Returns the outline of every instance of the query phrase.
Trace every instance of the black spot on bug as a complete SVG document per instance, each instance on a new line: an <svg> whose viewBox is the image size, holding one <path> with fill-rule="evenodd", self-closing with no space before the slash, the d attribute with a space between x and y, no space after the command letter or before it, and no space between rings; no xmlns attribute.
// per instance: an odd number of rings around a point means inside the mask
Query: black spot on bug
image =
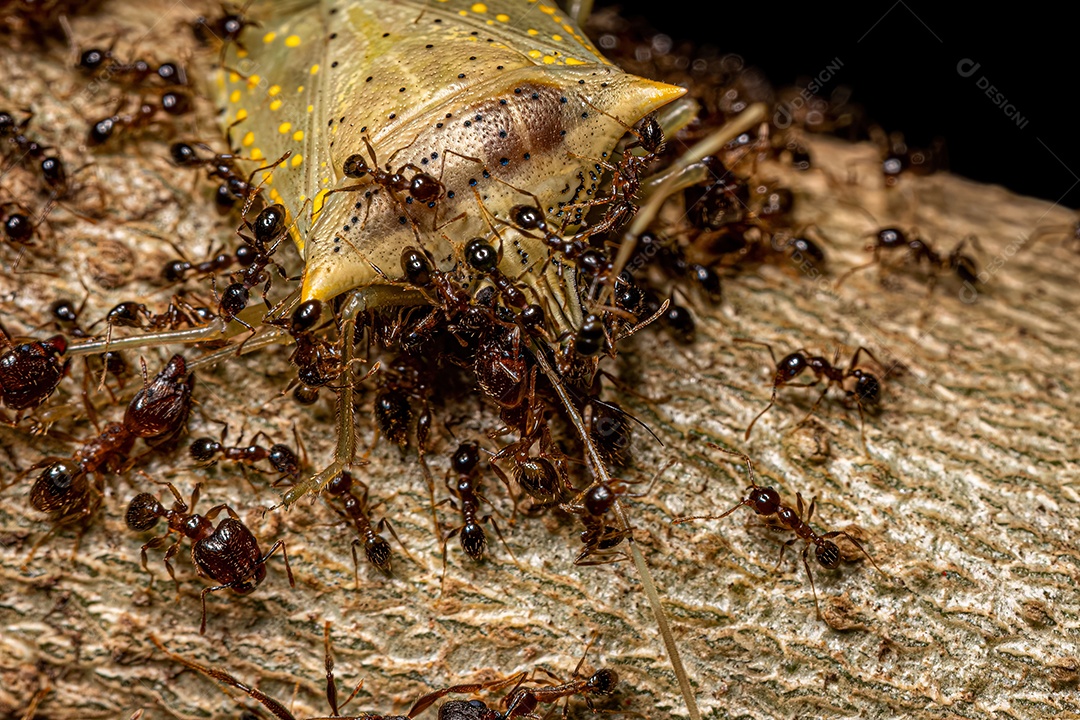
<svg viewBox="0 0 1080 720"><path fill-rule="evenodd" d="M331 68L335 68L338 67L339 63L338 61L335 61L331 63Z"/></svg>
<svg viewBox="0 0 1080 720"><path fill-rule="evenodd" d="M528 160L532 157L531 156L530 153L527 152L523 154L523 159Z"/></svg>
<svg viewBox="0 0 1080 720"><path fill-rule="evenodd" d="M464 73L459 73L458 77L459 79L463 79L466 77Z"/></svg>
<svg viewBox="0 0 1080 720"><path fill-rule="evenodd" d="M477 59L476 56L470 56L469 60L474 61Z"/></svg>
<svg viewBox="0 0 1080 720"><path fill-rule="evenodd" d="M391 120L396 118L396 113L391 113L388 117L388 119L392 119Z"/></svg>
<svg viewBox="0 0 1080 720"><path fill-rule="evenodd" d="M589 118L588 117L588 112L583 112L582 114L582 118L585 119Z"/></svg>
<svg viewBox="0 0 1080 720"><path fill-rule="evenodd" d="M479 183L478 182L475 178L470 178L468 182L469 186L475 186Z"/></svg>
<svg viewBox="0 0 1080 720"><path fill-rule="evenodd" d="M368 76L365 81L366 82L370 82L373 80L373 76Z"/></svg>
<svg viewBox="0 0 1080 720"><path fill-rule="evenodd" d="M398 221L399 219L399 223L403 225L407 224L407 218L404 216L399 216Z"/></svg>
<svg viewBox="0 0 1080 720"><path fill-rule="evenodd" d="M383 38L386 38L390 36L390 33L388 32L382 35Z"/></svg>
<svg viewBox="0 0 1080 720"><path fill-rule="evenodd" d="M441 122L436 124L436 128L439 129L443 128L444 124Z"/></svg>
<svg viewBox="0 0 1080 720"><path fill-rule="evenodd" d="M507 100L505 99L500 99L499 101L500 105L507 105Z"/></svg>
<svg viewBox="0 0 1080 720"><path fill-rule="evenodd" d="M508 135L507 131L503 130L499 132L499 137L505 139Z"/></svg>
<svg viewBox="0 0 1080 720"><path fill-rule="evenodd" d="M447 191L447 198L452 200L455 196L455 192L451 190L452 191Z"/></svg>
<svg viewBox="0 0 1080 720"><path fill-rule="evenodd" d="M426 45L426 49L431 49L435 46L431 44L427 44L429 45Z"/></svg>
<svg viewBox="0 0 1080 720"><path fill-rule="evenodd" d="M464 127L471 127L472 123L472 122L467 120L463 122Z"/></svg>
<svg viewBox="0 0 1080 720"><path fill-rule="evenodd" d="M405 92L406 88L405 87L401 87L400 89L399 87L399 93L401 93Z"/></svg>
<svg viewBox="0 0 1080 720"><path fill-rule="evenodd" d="M506 166L510 163L509 159L504 157L505 158L500 158L499 162L500 162L501 165Z"/></svg>
<svg viewBox="0 0 1080 720"><path fill-rule="evenodd" d="M568 102L568 98L564 97L560 97L560 102L561 104L565 104Z"/></svg>
<svg viewBox="0 0 1080 720"><path fill-rule="evenodd" d="M522 92L521 88L515 88L513 92L518 95L520 95Z"/></svg>
<svg viewBox="0 0 1080 720"><path fill-rule="evenodd" d="M329 37L330 41L331 40L337 39L338 35L337 33L332 33Z"/></svg>

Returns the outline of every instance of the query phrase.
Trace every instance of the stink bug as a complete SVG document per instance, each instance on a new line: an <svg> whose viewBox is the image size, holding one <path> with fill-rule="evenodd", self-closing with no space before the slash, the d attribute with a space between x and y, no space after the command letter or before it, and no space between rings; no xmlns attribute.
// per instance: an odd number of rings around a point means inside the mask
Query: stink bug
<svg viewBox="0 0 1080 720"><path fill-rule="evenodd" d="M403 247L421 245L444 271L452 269L460 249L470 238L488 237L501 244L501 271L532 289L530 301L543 305L556 333L579 328L583 319L573 268L550 258L542 240L519 232L510 221L511 207L534 202L553 218L562 206L580 200L596 188L595 164L612 151L629 124L682 95L685 89L626 74L602 57L571 19L549 0L495 0L491 2L397 0L254 3L246 13L253 21L228 51L216 84L226 122L255 159L291 155L268 182L270 198L296 213L294 239L305 261L301 301L329 299L362 288L366 307L428 302L416 292L393 286L402 276L399 261Z"/></svg>

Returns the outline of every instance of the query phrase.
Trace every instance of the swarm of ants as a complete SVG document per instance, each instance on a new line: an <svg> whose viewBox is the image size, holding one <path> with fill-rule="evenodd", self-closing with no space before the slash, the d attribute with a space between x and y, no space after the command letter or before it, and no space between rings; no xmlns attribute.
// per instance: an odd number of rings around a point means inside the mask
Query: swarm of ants
<svg viewBox="0 0 1080 720"><path fill-rule="evenodd" d="M693 344L697 325L687 297L720 303L723 285L763 262L789 269L804 262L827 274L828 239L793 220L794 193L758 171L772 161L813 167L798 134L822 129L804 125L782 130L759 118L725 136L744 108L769 100L772 91L745 69L694 82L696 116L673 131L653 115L629 129L626 141L600 166L603 178L592 198L551 211L526 202L512 208L505 223L543 242L552 258L571 268L587 317L573 333L554 337L546 320L549 311L498 267L502 249L483 237L462 242L459 263L447 272L421 244L401 248L400 273L427 304L349 313L342 302L297 301L295 259L287 255L295 210L268 200L264 164L254 163L237 148L213 149L221 141L184 137L174 121L193 110L187 69L179 62L130 56L108 43L75 49L71 71L114 87L121 99L86 125L87 151L158 134L170 140L153 144L191 183L211 182L215 211L235 221L236 234L219 240L205 257L176 256L161 265L157 280L171 300L132 296L99 317L87 317L76 299L57 297L39 323L21 318L0 325L0 432L51 434L69 443L70 452L41 459L4 482L8 501L25 493L44 530L25 556L28 568L42 545L65 533L78 540L100 520L114 474L137 478L144 490L107 512L122 513L150 583L150 552L163 549L163 564L179 590L182 581L171 563L188 539L193 569L210 582L201 589L201 634L214 620L208 594L227 589L241 596L257 591L279 549L290 585L295 583L284 537L260 540L228 503L195 512L203 488L194 469L179 486L143 473L151 460L205 467L218 463L275 478L259 491L270 512L281 513L303 497L321 495L335 522L353 530L354 583L362 560L387 577L397 565L387 532L411 558L394 529L386 489L363 482L355 428L363 422L423 471L444 566L454 544L472 562L488 556L492 531L516 563L506 539L521 518L553 516L577 532L567 560L582 567L629 560L636 551L628 510L636 482L613 476L631 466L633 436L647 439L652 430L622 407L613 362L632 335L663 330L678 344ZM230 446L226 435L190 438L192 406L206 401L197 377L247 355L285 346L291 370L281 396L301 406L335 406L337 444L331 465L309 460L297 432L291 444L261 433ZM19 174L25 192L0 194L5 281L22 282L18 267L47 264L53 215L81 217L76 169L94 161L41 144L33 112L0 108L0 153L6 170ZM747 423L745 436L805 370L823 390L807 415L814 414L830 389L836 386L862 413L879 410L885 377L871 351L860 346L846 366L799 348L777 361L771 344L757 338L738 338L768 349L775 367L768 405ZM406 717L411 718L447 695L514 686L497 711L478 701L445 702L439 718L473 720L534 716L538 706L576 695L603 697L615 691L616 672L603 669L587 679L538 687L522 687L523 677L446 687L420 699ZM752 477L745 504L804 541L803 566L811 544L820 567L835 570L841 557L833 538L849 540L877 566L860 543L843 531L817 533L809 524L816 505L791 504ZM341 171L347 178L365 178L404 203L435 203L446 191L439 179L418 166L380 166L369 143L368 153L350 156ZM957 248L944 254L917 233L890 227L873 232L872 265L886 252L904 250L909 262L977 284L976 261ZM475 392L483 399L488 432L474 438L458 438L440 412L444 392ZM167 651L178 663L246 693L278 718L293 718L283 704L234 677ZM241 12L197 21L193 29L200 41L236 42L247 24ZM624 30L611 59L661 79L677 80L681 65L634 68L632 30ZM904 168L894 142L880 169L890 186L899 182ZM180 348L159 368L138 354L140 348ZM334 717L339 711L326 629L327 698ZM708 152L687 158L678 147L722 137ZM441 485L428 460L437 455L448 469ZM682 161L678 183L658 183ZM145 538L164 519L164 534ZM512 504L513 523L501 510Z"/></svg>

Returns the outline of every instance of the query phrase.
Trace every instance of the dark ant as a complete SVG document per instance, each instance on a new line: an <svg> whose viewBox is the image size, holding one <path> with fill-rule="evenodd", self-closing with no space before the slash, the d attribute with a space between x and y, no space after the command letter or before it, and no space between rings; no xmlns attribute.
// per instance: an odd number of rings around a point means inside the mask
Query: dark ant
<svg viewBox="0 0 1080 720"><path fill-rule="evenodd" d="M15 148L11 154L16 156L9 166L4 168L5 173L10 166L28 159L38 162L41 175L53 199L65 196L68 190L66 169L63 163L58 157L45 155L45 151L51 148L35 141L24 132L32 117L32 113L20 122L16 122L13 116L5 111L0 111L0 138L6 138L8 144ZM48 214L44 212L42 217Z"/></svg>
<svg viewBox="0 0 1080 720"><path fill-rule="evenodd" d="M190 505L185 503L172 483L165 483L175 499L172 509L166 510L157 498L148 493L141 493L131 500L126 515L126 523L130 529L141 532L150 530L163 518L169 525L166 534L152 539L141 547L142 566L150 576L151 587L154 578L148 566L147 549L163 547L172 532L180 536L164 553L164 563L179 592L180 586L170 561L176 554L184 537L192 539L191 560L201 574L221 584L205 588L201 591L202 613L200 634L206 634L206 595L227 588L238 594L250 594L265 578L267 560L281 548L290 584L295 587L284 541L279 539L266 554L262 554L255 537L227 504L215 506L204 516L193 512L199 498L200 486L196 485L191 496ZM213 521L223 509L229 515L214 528Z"/></svg>
<svg viewBox="0 0 1080 720"><path fill-rule="evenodd" d="M262 296L268 310L272 309L266 297L271 288L272 276L266 269L270 265L276 266L280 274L285 278L284 271L271 258L280 244L287 236L286 218L288 214L282 204L273 204L260 211L253 224L245 220L254 237L239 234L247 245L255 251L250 263L241 271L234 273L231 278L233 282L222 291L218 309L218 316L226 322L234 320L254 332L254 328L237 316L246 308L250 297L250 289L263 283Z"/></svg>
<svg viewBox="0 0 1080 720"><path fill-rule="evenodd" d="M237 688L261 704L279 720L298 720L285 705L252 686L245 684L223 669L208 667L171 652L152 634L149 638L159 649L175 661L186 667L221 683ZM341 712L348 703L352 701L359 692L363 683L359 683L344 702L338 702L337 687L334 676L334 663L331 649L330 632L330 622L324 625L326 693L327 702L331 712L331 717L343 720L410 720L403 716L383 716L367 713L354 716L342 716ZM309 720L322 720L317 717Z"/></svg>
<svg viewBox="0 0 1080 720"><path fill-rule="evenodd" d="M7 408L20 411L36 408L51 396L68 369L69 360L60 360L68 348L65 336L57 335L42 341L35 340L14 344L11 337L4 328L0 325L0 348L5 350L0 356L0 399Z"/></svg>
<svg viewBox="0 0 1080 720"><path fill-rule="evenodd" d="M15 202L0 203L0 219L2 223L5 237L12 245L30 245L37 231L37 227L39 223L35 223L32 215L25 206ZM8 212L6 208L15 208L19 212Z"/></svg>
<svg viewBox="0 0 1080 720"><path fill-rule="evenodd" d="M112 115L91 123L86 142L92 146L100 146L109 141L118 129L129 131L145 128L160 121L159 110L169 115L179 115L187 113L191 108L191 100L186 94L175 91L169 91L162 94L157 104L149 100L144 99L139 102L137 109L133 112L122 113L118 110Z"/></svg>
<svg viewBox="0 0 1080 720"><path fill-rule="evenodd" d="M220 459L238 462L245 466L254 466L258 463L267 460L274 469L284 477L298 479L300 469L300 462L295 452L285 444L275 443L268 449L253 442L264 432L257 433L248 446L224 446L226 432L223 432L220 442L207 436L194 440L189 448L189 454L197 462L205 466L213 465Z"/></svg>
<svg viewBox="0 0 1080 720"><path fill-rule="evenodd" d="M771 345L759 341L737 338L735 342L762 346L768 350L775 366L770 403L752 420L745 433L744 440L748 440L754 424L775 404L778 390L782 386L810 387L818 385L823 379L828 381L824 390L815 402L803 422L813 415L826 393L835 385L841 388L850 397L854 399L860 415L860 431L864 449L865 441L863 407L874 408L879 407L881 395L881 384L876 376L857 367L860 355L864 353L877 364L881 365L870 351L863 346L857 349L845 369L835 366L838 354L832 363L822 356L809 356L806 351L801 349L787 355L778 363ZM815 374L815 379L807 383L795 384L790 382L807 369Z"/></svg>
<svg viewBox="0 0 1080 720"><path fill-rule="evenodd" d="M752 462L747 455L725 449L711 443L705 443L711 448L741 458L747 467L751 485L747 495L732 508L717 516L684 516L672 520L672 524L679 524L698 519L722 519L743 506L751 507L758 515L765 517L775 515L782 528L795 532L795 537L782 544L777 565L778 569L786 548L801 539L806 542L802 555L802 560L812 587L818 621L821 617L812 574L808 561L808 552L811 545L815 546L815 559L822 567L832 570L838 567L842 556L838 547L830 538L844 537L863 553L880 573L887 576L857 540L845 531L834 531L818 535L808 524L813 515L816 499L812 499L804 515L804 505L801 493L797 493L797 508L782 504L778 492L771 487L762 487L757 484Z"/></svg>
<svg viewBox="0 0 1080 720"><path fill-rule="evenodd" d="M330 496L341 500L345 514L353 523L360 538L353 539L352 548L354 563L354 581L359 589L357 547L362 544L369 563L386 574L391 574L391 545L378 533L386 527L408 556L407 550L387 518L382 518L375 527L369 517L370 510L367 485L354 478L350 472L343 470L340 474L330 481L325 488L325 492ZM362 494L358 497L353 488L354 484L362 487Z"/></svg>
<svg viewBox="0 0 1080 720"><path fill-rule="evenodd" d="M972 284L979 283L977 268L975 260L961 252L969 240L974 241L974 236L962 239L947 256L942 256L930 246L928 242L918 237L917 233L905 234L901 229L894 227L880 228L874 235L874 240L866 249L873 252L873 259L869 262L850 269L837 279L837 288L853 273L879 263L882 251L906 249L906 257L917 264L925 260L931 271L931 289L936 281L936 270L951 270L964 282Z"/></svg>
<svg viewBox="0 0 1080 720"><path fill-rule="evenodd" d="M482 524L490 522L512 558L517 562L492 515L487 515L482 518L477 518L481 501L489 502L480 493L480 479L476 471L480 460L480 448L474 441L460 444L452 457L450 470L457 476L457 482L451 485L449 473L446 479L446 486L461 504L462 525L453 529L443 539L444 576L446 557L446 543L455 536L459 536L462 549L473 561L482 560L488 543ZM448 504L458 508L452 497L438 504Z"/></svg>
<svg viewBox="0 0 1080 720"><path fill-rule="evenodd" d="M195 263L185 260L176 260L170 261L163 266L161 275L162 279L169 283L178 283L194 275L212 275L227 270L235 263L243 268L248 266L256 259L257 251L249 245L240 245L234 254L218 253L209 259L201 262Z"/></svg>
<svg viewBox="0 0 1080 720"><path fill-rule="evenodd" d="M222 181L215 194L215 203L220 213L225 214L234 207L237 200L244 200L255 190L249 178L240 173L235 161L243 158L233 154L215 154L209 159L200 157L194 146L183 142L176 142L170 148L171 159L177 166L193 168L205 165L208 178ZM207 146L199 144L205 149L212 152Z"/></svg>
<svg viewBox="0 0 1080 720"><path fill-rule="evenodd" d="M155 78L165 85L187 85L186 73L183 67L171 62L162 63L155 68L147 61L139 59L129 62L118 61L111 49L92 48L82 52L76 67L89 76L109 81L118 86L130 89L139 88L148 80Z"/></svg>
<svg viewBox="0 0 1080 720"><path fill-rule="evenodd" d="M945 143L937 138L929 148L915 148L908 145L902 133L896 132L886 134L882 128L876 126L870 129L871 140L878 144L881 157L881 168L887 188L898 185L903 174L907 173L923 176L932 174L947 167Z"/></svg>

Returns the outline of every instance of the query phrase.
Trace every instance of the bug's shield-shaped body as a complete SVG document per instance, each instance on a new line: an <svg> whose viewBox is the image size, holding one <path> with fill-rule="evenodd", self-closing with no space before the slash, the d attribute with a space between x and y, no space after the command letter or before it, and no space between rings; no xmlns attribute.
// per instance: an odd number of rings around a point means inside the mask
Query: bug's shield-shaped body
<svg viewBox="0 0 1080 720"><path fill-rule="evenodd" d="M559 331L579 327L582 318L572 268L548 261L549 252L540 239L525 236L506 223L511 206L533 203L533 193L556 228L561 204L589 199L599 179L598 161L607 156L632 122L681 95L685 90L629 75L607 62L553 2L499 0L483 3L454 0L362 0L309 1L250 8L256 22L230 50L218 84L233 137L249 155L272 161L289 151L291 155L273 174L269 196L297 215L296 241L304 257L303 299L326 300L352 289L399 280L401 249L422 244L445 271L459 261L457 250L473 237L485 237L502 246L501 271L533 288L530 302L542 303ZM355 179L343 176L343 160L358 152L372 165L365 138L370 142L381 168L411 176L421 170L440 180L446 192L432 207L381 186L368 175ZM358 190L328 194L335 189L356 186Z"/></svg>

